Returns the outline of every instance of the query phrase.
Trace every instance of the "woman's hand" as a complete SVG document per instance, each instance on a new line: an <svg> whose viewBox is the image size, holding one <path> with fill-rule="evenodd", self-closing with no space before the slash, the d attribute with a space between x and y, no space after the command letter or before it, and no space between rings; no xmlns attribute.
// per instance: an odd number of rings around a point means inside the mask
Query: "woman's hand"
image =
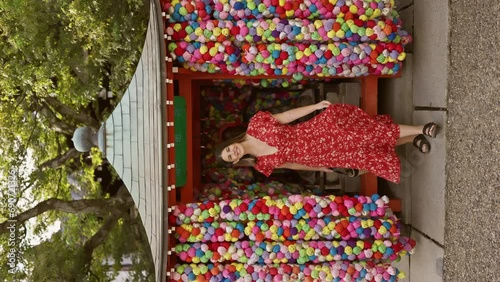
<svg viewBox="0 0 500 282"><path fill-rule="evenodd" d="M330 105L332 104L329 101L325 100L324 100L320 102L315 105L316 110L320 110L326 108Z"/></svg>

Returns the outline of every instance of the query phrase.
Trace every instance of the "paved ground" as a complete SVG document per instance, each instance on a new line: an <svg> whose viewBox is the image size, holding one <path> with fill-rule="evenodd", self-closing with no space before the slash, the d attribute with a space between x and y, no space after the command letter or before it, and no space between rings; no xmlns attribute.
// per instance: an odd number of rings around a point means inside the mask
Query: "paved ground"
<svg viewBox="0 0 500 282"><path fill-rule="evenodd" d="M465 0L450 2L450 41L448 110L447 139L446 149L447 161L445 247L445 281L500 281L500 140L500 46L500 18L500 3L496 0Z"/></svg>
<svg viewBox="0 0 500 282"><path fill-rule="evenodd" d="M398 149L402 157L403 170L401 185L389 185L390 192L403 199L403 221L408 224L410 236L417 240L418 246L415 254L400 263L400 268L407 272L407 281L418 282L474 282L478 281L493 282L500 281L500 172L499 144L500 130L500 46L500 19L500 5L499 1L473 0L453 1L417 0L398 0L398 5L406 29L414 35L414 43L406 48L412 53L406 61L402 79L389 79L381 83L380 112L391 113L398 123L421 124L433 119L443 125L438 137L432 141L432 154L421 157L410 145Z"/></svg>

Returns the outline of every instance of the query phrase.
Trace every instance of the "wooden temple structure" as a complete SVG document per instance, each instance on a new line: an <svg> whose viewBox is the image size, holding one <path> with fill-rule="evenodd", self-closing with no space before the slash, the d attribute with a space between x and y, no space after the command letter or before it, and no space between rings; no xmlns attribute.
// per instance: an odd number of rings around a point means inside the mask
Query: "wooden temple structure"
<svg viewBox="0 0 500 282"><path fill-rule="evenodd" d="M239 79L243 77L220 73L215 74L196 72L178 67L168 54L166 48L170 39L164 32L169 18L162 10L162 3L158 0L151 0L149 4L150 12L149 24L143 51L135 73L127 90L122 99L105 124L105 143L104 154L128 188L135 202L146 231L155 267L155 276L157 281L168 281L170 273L176 262L174 249L176 241L173 235L175 228L168 225L168 215L176 205L195 201L195 194L201 189L200 144L200 88L217 79ZM181 187L176 186L176 154L174 103L174 89L178 89L178 93L186 102L185 114L186 166L186 183ZM378 79L382 77L398 77L396 76L362 76L355 79L360 81L362 91L360 107L370 114L377 114ZM371 174L361 175L361 195L369 195L377 193L377 177ZM396 212L401 210L401 203L399 199L391 199L391 208ZM251 76L252 79L269 78L269 76ZM287 76L274 76L278 78Z"/></svg>

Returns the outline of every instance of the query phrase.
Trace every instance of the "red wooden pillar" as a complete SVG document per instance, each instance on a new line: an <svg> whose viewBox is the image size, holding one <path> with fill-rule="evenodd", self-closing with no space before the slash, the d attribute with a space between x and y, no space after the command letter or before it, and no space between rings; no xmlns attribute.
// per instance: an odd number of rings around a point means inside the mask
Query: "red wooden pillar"
<svg viewBox="0 0 500 282"><path fill-rule="evenodd" d="M370 115L378 115L378 77L374 76L369 76L361 79L361 87L362 91L360 107L366 112ZM360 195L370 195L378 193L378 183L377 176L371 173L366 174L361 176L361 186ZM395 212L401 212L401 200L395 198L390 200L389 207Z"/></svg>

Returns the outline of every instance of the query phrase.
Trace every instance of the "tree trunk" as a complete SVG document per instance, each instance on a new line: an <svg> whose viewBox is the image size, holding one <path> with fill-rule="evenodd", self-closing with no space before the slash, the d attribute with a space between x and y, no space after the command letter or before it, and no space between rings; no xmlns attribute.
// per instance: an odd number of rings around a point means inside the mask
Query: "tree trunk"
<svg viewBox="0 0 500 282"><path fill-rule="evenodd" d="M60 167L67 163L67 161L72 159L80 155L80 151L79 153L75 148L72 148L65 152L64 154L56 156L56 157L50 160L46 161L39 166L40 169L52 168L55 169Z"/></svg>
<svg viewBox="0 0 500 282"><path fill-rule="evenodd" d="M46 103L52 107L55 111L59 113L64 117L69 118L77 122L91 127L97 129L101 126L97 120L82 112L79 112L69 107L62 103L54 97L46 97L44 99Z"/></svg>
<svg viewBox="0 0 500 282"><path fill-rule="evenodd" d="M0 224L0 234L4 233L17 224L21 224L28 220L45 212L52 210L70 213L94 213L101 216L107 214L115 208L120 208L125 209L133 205L133 200L126 198L113 197L108 199L89 199L69 201L53 198L41 202L34 207L20 214L1 223Z"/></svg>
<svg viewBox="0 0 500 282"><path fill-rule="evenodd" d="M99 230L84 244L80 259L77 261L80 263L76 263L73 271L74 282L82 281L89 272L92 261L94 249L103 243L108 235L115 226L120 218L125 213L123 212L115 211L108 216Z"/></svg>
<svg viewBox="0 0 500 282"><path fill-rule="evenodd" d="M37 112L41 115L47 120L48 124L50 124L52 130L66 135L71 136L73 135L76 128L76 126L74 125L70 125L61 120L57 118L50 108L49 109L47 105L45 105Z"/></svg>
<svg viewBox="0 0 500 282"><path fill-rule="evenodd" d="M81 70L78 67L73 61L70 65L71 68L73 72L83 84L87 84L89 80L89 75L88 70L85 69ZM82 50L83 60L84 61L86 61L88 57L88 51L84 49Z"/></svg>
<svg viewBox="0 0 500 282"><path fill-rule="evenodd" d="M94 249L103 243L108 235L116 225L119 219L124 217L127 218L129 217L129 212L127 209L123 209L119 210L115 209L111 213L105 220L103 224L99 230L84 244L80 259L78 261L75 265L73 272L74 282L78 282L83 280L88 273L90 273L90 267L92 262L93 254ZM132 207L134 203L132 198L125 186L122 185L118 190L116 197L123 200L127 208L128 207Z"/></svg>

